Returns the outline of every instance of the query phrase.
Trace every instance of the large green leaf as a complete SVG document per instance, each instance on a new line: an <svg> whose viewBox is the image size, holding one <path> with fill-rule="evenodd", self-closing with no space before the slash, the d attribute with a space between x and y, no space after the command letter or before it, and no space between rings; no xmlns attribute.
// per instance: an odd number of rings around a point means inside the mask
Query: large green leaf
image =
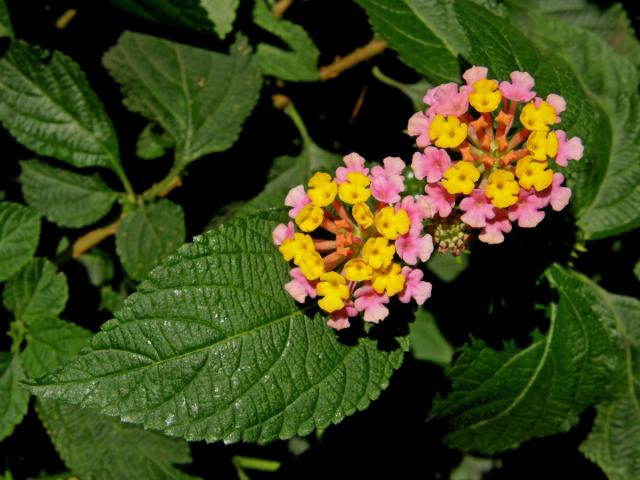
<svg viewBox="0 0 640 480"><path fill-rule="evenodd" d="M593 429L580 448L585 455L600 466L611 480L631 480L640 478L640 301L633 298L609 294L602 292L602 302L609 304L610 309L615 312L615 316L622 346L621 351L623 357L621 367L616 371L611 398L597 405L597 414Z"/></svg>
<svg viewBox="0 0 640 480"><path fill-rule="evenodd" d="M9 436L27 413L30 393L22 387L19 382L24 379L24 373L18 356L4 352L0 352L0 441Z"/></svg>
<svg viewBox="0 0 640 480"><path fill-rule="evenodd" d="M156 203L145 206L141 206L122 220L116 235L116 249L125 270L134 279L140 280L157 264L185 241L185 227L184 212L180 206L168 200L164 199Z"/></svg>
<svg viewBox="0 0 640 480"><path fill-rule="evenodd" d="M266 43L259 44L256 53L256 57L264 74L273 76L279 79L293 81L314 81L319 80L318 60L320 53L313 41L305 30L300 26L286 20L276 18L264 0L257 0L253 14L254 22L262 28L275 35L288 45L290 52Z"/></svg>
<svg viewBox="0 0 640 480"><path fill-rule="evenodd" d="M21 205L9 202L0 202L0 282L8 279L32 258L39 243L40 227L40 219L32 210Z"/></svg>
<svg viewBox="0 0 640 480"><path fill-rule="evenodd" d="M586 408L602 398L618 363L618 346L615 330L615 312L608 304L603 302L601 289L583 276L555 265L547 269L547 277L559 294L559 302L551 305L551 323L547 334L536 333L531 344L525 348L520 348L513 342L507 342L501 350L494 350L481 341L475 341L465 349L449 373L452 383L451 392L444 398L437 399L431 415L449 421L450 432L444 440L450 445L463 450L473 450L489 454L517 447L522 441L566 431L578 422L578 415Z"/></svg>
<svg viewBox="0 0 640 480"><path fill-rule="evenodd" d="M364 8L374 29L378 35L388 41L391 47L398 52L404 62L433 81L460 81L460 68L457 56L466 54L470 48L470 44L456 17L454 9L455 1L451 0L355 0L358 4Z"/></svg>
<svg viewBox="0 0 640 480"><path fill-rule="evenodd" d="M3 294L3 302L6 308L13 313L16 319L22 322L28 323L38 319L57 317L64 309L68 296L68 288L66 278L62 272L58 273L56 266L46 259L38 258L33 260L7 282Z"/></svg>
<svg viewBox="0 0 640 480"><path fill-rule="evenodd" d="M529 28L529 36L543 48L553 51L571 65L586 97L594 104L593 110L602 117L600 133L585 143L586 158L577 165L571 178L574 195L573 202L578 219L578 224L589 238L595 239L617 234L640 225L640 124L640 97L638 93L638 72L635 64L627 58L619 55L610 44L595 34L564 21L560 21L528 9L530 5L519 0L510 0L514 18L519 18L524 28Z"/></svg>
<svg viewBox="0 0 640 480"><path fill-rule="evenodd" d="M91 89L83 72L73 60L58 51L52 54L22 41L15 41L0 59L0 121L19 142L40 155L54 157L78 167L103 166L122 174L119 154L118 139L101 102Z"/></svg>
<svg viewBox="0 0 640 480"><path fill-rule="evenodd" d="M167 25L174 25L201 31L214 31L222 38L232 31L232 25L235 19L240 0L111 0L114 5L132 14L150 21Z"/></svg>
<svg viewBox="0 0 640 480"><path fill-rule="evenodd" d="M99 409L104 413L190 440L264 442L310 433L314 428L324 428L369 405L387 385L391 374L400 364L407 346L406 337L391 337L392 319L380 326L384 339L361 338L355 343L341 343L320 314L312 315L309 308L302 310L284 291L283 284L288 281L288 267L272 244L271 232L283 214L265 213L258 216L238 219L194 239L194 243L183 246L161 266L153 270L138 290L92 340L91 348L57 371L38 380L32 386L34 393L49 399L57 399Z"/></svg>
<svg viewBox="0 0 640 480"><path fill-rule="evenodd" d="M176 144L176 163L179 169L203 155L228 149L238 138L242 124L257 102L262 83L260 71L248 45L243 41L236 41L229 56L137 33L126 32L120 38L117 45L104 55L104 63L111 74L122 86L126 107L160 124L174 139Z"/></svg>
<svg viewBox="0 0 640 480"><path fill-rule="evenodd" d="M22 172L19 179L24 197L32 208L51 221L63 227L79 228L96 222L109 212L117 196L97 175L83 175L50 166L38 160L21 161Z"/></svg>

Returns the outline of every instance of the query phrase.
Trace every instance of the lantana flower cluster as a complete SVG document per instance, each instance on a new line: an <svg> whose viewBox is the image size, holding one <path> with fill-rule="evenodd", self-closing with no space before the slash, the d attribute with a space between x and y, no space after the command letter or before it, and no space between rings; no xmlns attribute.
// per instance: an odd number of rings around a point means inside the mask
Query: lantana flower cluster
<svg viewBox="0 0 640 480"><path fill-rule="evenodd" d="M421 305L431 296L431 284L423 280L423 271L414 267L419 261L426 262L433 252L432 236L423 232L424 221L430 213L423 197L400 196L405 189L404 171L407 165L398 157L386 157L381 164L370 169L365 166L365 160L355 152L343 158L345 166L337 168L334 176L320 171L311 177L306 186L300 185L291 189L285 200L292 221L277 226L273 232L273 240L286 261L293 264L285 289L298 302L305 302L307 298L316 299L320 309L330 315L327 325L338 330L351 326L349 319L361 314L365 322L378 323L389 315L388 305L393 297L404 303L415 302Z"/></svg>
<svg viewBox="0 0 640 480"><path fill-rule="evenodd" d="M487 78L488 68L475 66L463 73L465 85L446 83L428 90L424 98L428 110L413 115L408 124L408 133L415 138L420 151L414 154L412 161L413 173L417 179L426 181L425 192L432 215L434 239L441 251L449 250L457 254L464 248L471 228L480 229L479 240L493 244L503 242L505 233L512 231L512 222L524 228L536 227L545 216L544 209L549 205L556 211L562 210L569 202L571 190L563 185L565 179L558 167L566 167L569 160L579 160L584 153L581 138L569 138L562 129L554 129L566 107L566 101L559 95L549 94L543 99L534 92L535 80L529 73L517 71L510 73L510 82Z"/></svg>

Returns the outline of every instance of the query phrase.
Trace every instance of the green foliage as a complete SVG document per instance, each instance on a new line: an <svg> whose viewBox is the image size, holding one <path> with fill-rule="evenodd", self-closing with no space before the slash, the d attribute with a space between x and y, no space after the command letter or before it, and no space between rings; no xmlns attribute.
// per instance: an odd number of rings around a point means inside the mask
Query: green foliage
<svg viewBox="0 0 640 480"><path fill-rule="evenodd" d="M40 219L32 210L21 205L10 202L0 202L0 281L5 281L26 264L33 256L38 244L40 232Z"/></svg>
<svg viewBox="0 0 640 480"><path fill-rule="evenodd" d="M200 31L215 31L221 39L232 31L232 25L235 19L240 0L111 0L114 5L132 14L152 22L168 25L174 25Z"/></svg>
<svg viewBox="0 0 640 480"><path fill-rule="evenodd" d="M435 402L431 415L449 421L450 432L445 439L447 444L463 450L472 450L489 454L517 447L520 443L529 439L566 431L577 423L579 414L587 407L594 404L607 393L604 389L618 365L615 331L615 311L601 299L602 290L583 276L555 265L547 271L547 278L559 294L559 302L551 304L551 323L547 334L535 333L529 346L520 349L514 342L507 342L501 350L494 350L481 341L475 341L465 349L450 371L452 383L451 393Z"/></svg>
<svg viewBox="0 0 640 480"><path fill-rule="evenodd" d="M40 155L54 157L78 167L100 166L109 168L118 173L122 172L119 155L118 138L101 102L91 89L83 72L75 62L60 52L50 53L21 41L15 41L0 60L0 121L19 142Z"/></svg>
<svg viewBox="0 0 640 480"><path fill-rule="evenodd" d="M81 478L103 479L105 480L117 478L182 479L193 478L178 470L174 465L187 464L191 462L190 449L186 442L133 426L124 424L113 418L101 415L90 409L83 409L60 402L41 400L36 407L39 416L47 429L56 448L67 466Z"/></svg>
<svg viewBox="0 0 640 480"><path fill-rule="evenodd" d="M326 326L322 315L314 315L307 309L301 310L281 287L288 277L288 268L272 244L271 231L281 215L264 214L236 220L194 239L193 243L181 248L161 266L153 270L138 291L92 341L91 348L58 371L33 383L32 390L47 399L57 399L99 409L104 413L190 440L264 442L306 434L317 428L323 428L369 405L387 385L390 375L400 364L407 346L406 337L387 338L385 349L373 338L361 338L355 346L339 342L334 332Z"/></svg>
<svg viewBox="0 0 640 480"><path fill-rule="evenodd" d="M454 256L450 253L434 254L427 265L428 269L444 282L452 282L468 267L469 261L468 255L464 254L459 256Z"/></svg>
<svg viewBox="0 0 640 480"><path fill-rule="evenodd" d="M136 144L136 155L140 158L146 160L152 160L162 157L165 153L166 149L173 146L173 141L166 132L157 132L157 127L152 121L144 129L141 133Z"/></svg>
<svg viewBox="0 0 640 480"><path fill-rule="evenodd" d="M610 294L600 291L602 296L601 300L615 313L616 326L620 335L621 350L620 348L621 364L615 374L609 399L597 405L597 414L592 431L580 448L585 455L600 466L610 479L627 480L640 478L640 301L633 298Z"/></svg>
<svg viewBox="0 0 640 480"><path fill-rule="evenodd" d="M266 43L259 44L256 53L256 57L262 71L265 75L271 75L283 80L296 81L319 81L319 72L317 66L320 53L304 28L289 21L276 18L264 0L257 0L255 6L253 14L254 22L262 28L275 35L288 45L290 52Z"/></svg>
<svg viewBox="0 0 640 480"><path fill-rule="evenodd" d="M181 169L194 160L204 155L225 150L232 146L238 137L242 124L253 108L257 101L261 87L261 76L257 63L245 41L239 40L233 46L229 56L136 33L126 32L120 38L117 45L104 55L104 64L114 78L121 84L127 108L156 122L172 136L176 145L176 168Z"/></svg>
<svg viewBox="0 0 640 480"><path fill-rule="evenodd" d="M98 248L95 248L80 256L77 260L85 267L90 283L94 286L99 287L113 279L114 273L114 265L112 260L106 252Z"/></svg>
<svg viewBox="0 0 640 480"><path fill-rule="evenodd" d="M25 379L19 356L0 351L0 441L9 436L27 413L29 398L29 392L22 387L19 382Z"/></svg>
<svg viewBox="0 0 640 480"><path fill-rule="evenodd" d="M410 325L410 337L411 351L414 357L419 360L429 361L442 366L448 366L451 361L453 353L453 349L449 343L442 335L436 323L435 318L432 314L423 308L419 308L416 314L415 322Z"/></svg>
<svg viewBox="0 0 640 480"><path fill-rule="evenodd" d="M185 229L184 214L181 207L168 200L164 199L156 203L139 207L133 212L123 218L116 235L116 248L124 269L134 279L141 280L149 271L153 267L185 241Z"/></svg>
<svg viewBox="0 0 640 480"><path fill-rule="evenodd" d="M116 193L110 190L98 175L83 175L51 166L38 160L21 161L21 174L19 179L22 187L23 194L27 202L34 210L51 221L63 227L79 228L94 223L99 220L109 212L117 198Z"/></svg>
<svg viewBox="0 0 640 480"><path fill-rule="evenodd" d="M3 294L3 302L6 308L14 314L17 321L29 323L39 319L55 317L61 313L65 306L68 296L68 288L65 275L56 271L56 267L46 259L38 258L33 260L9 280L5 286Z"/></svg>
<svg viewBox="0 0 640 480"><path fill-rule="evenodd" d="M14 33L9 14L6 4L6 0L0 0L0 38L5 37L13 37Z"/></svg>

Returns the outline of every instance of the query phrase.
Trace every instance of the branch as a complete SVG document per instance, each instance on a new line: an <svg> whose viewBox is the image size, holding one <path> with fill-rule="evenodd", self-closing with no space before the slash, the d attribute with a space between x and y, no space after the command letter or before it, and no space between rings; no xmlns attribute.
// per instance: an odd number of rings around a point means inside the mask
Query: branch
<svg viewBox="0 0 640 480"><path fill-rule="evenodd" d="M384 40L374 39L362 47L357 49L343 58L339 58L329 65L325 66L320 69L320 78L324 81L332 79L338 76L344 71L377 55L382 53L386 49L388 45Z"/></svg>
<svg viewBox="0 0 640 480"><path fill-rule="evenodd" d="M273 9L273 14L278 18L282 17L286 10L290 7L293 2L293 0L278 0L274 6Z"/></svg>

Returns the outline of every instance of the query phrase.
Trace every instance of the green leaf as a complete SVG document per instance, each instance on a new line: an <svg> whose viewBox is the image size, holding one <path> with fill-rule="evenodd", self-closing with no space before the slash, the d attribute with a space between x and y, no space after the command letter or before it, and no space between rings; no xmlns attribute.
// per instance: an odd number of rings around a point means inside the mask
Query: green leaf
<svg viewBox="0 0 640 480"><path fill-rule="evenodd" d="M137 280L142 279L152 268L184 242L186 236L184 214L180 206L166 199L162 199L158 202L150 205L140 207L123 219L116 234L116 249L124 268L128 275Z"/></svg>
<svg viewBox="0 0 640 480"><path fill-rule="evenodd" d="M432 257L426 265L428 269L444 282L453 282L461 273L465 271L469 264L469 257L465 254L458 256L454 256L449 253L442 253L438 252Z"/></svg>
<svg viewBox="0 0 640 480"><path fill-rule="evenodd" d="M0 282L8 279L28 262L33 256L39 243L40 227L40 219L32 210L21 205L9 202L0 202Z"/></svg>
<svg viewBox="0 0 640 480"><path fill-rule="evenodd" d="M232 31L232 25L236 17L236 11L241 0L111 0L114 5L134 15L152 22L168 25L173 25L206 32L215 31L221 39Z"/></svg>
<svg viewBox="0 0 640 480"><path fill-rule="evenodd" d="M155 123L151 122L144 129L141 133L136 143L136 155L140 158L146 160L151 160L163 157L167 148L173 147L173 140L164 132L157 132L157 127Z"/></svg>
<svg viewBox="0 0 640 480"><path fill-rule="evenodd" d="M259 26L278 37L289 47L288 51L263 42L257 46L256 57L262 71L265 75L270 75L282 80L293 81L319 81L318 61L320 53L313 41L305 30L300 26L286 20L276 18L264 0L257 0L253 13L254 22Z"/></svg>
<svg viewBox="0 0 640 480"><path fill-rule="evenodd" d="M322 315L309 316L309 309L302 310L284 291L289 269L272 243L271 231L283 217L281 213L264 213L259 216L238 219L194 239L194 243L183 246L161 266L155 269L111 321L93 338L90 349L54 373L41 378L32 387L35 394L99 409L104 413L190 440L264 442L307 434L316 428L324 428L369 405L388 384L390 376L401 363L407 347L406 337L386 336L380 345L375 338L360 338L356 344L341 343ZM386 322L379 327L391 328L394 323Z"/></svg>
<svg viewBox="0 0 640 480"><path fill-rule="evenodd" d="M103 286L100 290L100 301L99 310L103 311L107 311L113 314L123 305L125 300L127 296L124 291L115 291L112 287L108 286Z"/></svg>
<svg viewBox="0 0 640 480"><path fill-rule="evenodd" d="M355 0L359 5L364 8L377 35L389 42L390 46L399 53L401 60L431 80L442 82L449 81L460 82L460 68L457 57L466 55L470 48L470 44L456 17L454 9L455 2L451 0Z"/></svg>
<svg viewBox="0 0 640 480"><path fill-rule="evenodd" d="M9 37L13 38L14 34L10 18L9 11L6 5L6 0L0 0L0 37Z"/></svg>
<svg viewBox="0 0 640 480"><path fill-rule="evenodd" d="M24 379L24 373L18 356L4 352L0 352L0 441L9 436L27 413L30 394L27 390L22 387L19 382Z"/></svg>
<svg viewBox="0 0 640 480"><path fill-rule="evenodd" d="M35 320L29 325L27 336L27 346L20 356L21 361L28 376L32 378L39 377L55 369L75 356L80 350L88 345L91 337L90 331L75 324L56 318L49 317Z"/></svg>
<svg viewBox="0 0 640 480"><path fill-rule="evenodd" d="M113 261L111 258L105 251L98 248L94 248L79 257L78 260L86 269L90 283L94 286L98 287L112 280L114 275L114 268Z"/></svg>
<svg viewBox="0 0 640 480"><path fill-rule="evenodd" d="M445 398L438 398L431 415L449 421L450 432L445 439L447 444L456 448L490 454L512 448L527 440L566 431L578 422L578 415L586 408L602 398L618 363L618 347L615 334L615 312L601 300L602 293L599 287L581 275L554 265L547 270L546 276L559 295L559 302L551 305L551 323L547 334L534 334L532 343L525 348L520 348L513 342L507 342L501 350L494 350L481 341L475 341L465 349L450 371L452 383L451 393Z"/></svg>
<svg viewBox="0 0 640 480"><path fill-rule="evenodd" d="M616 372L613 383L612 393L609 399L597 405L597 414L592 431L580 447L581 452L588 458L600 466L609 479L630 480L640 478L640 301L634 298L614 295L601 291L602 301L614 312L618 331L621 337L621 347L622 365Z"/></svg>
<svg viewBox="0 0 640 480"><path fill-rule="evenodd" d="M0 60L0 121L19 142L40 155L54 157L78 167L100 166L110 168L121 175L122 169L120 162L118 140L110 120L107 116L101 102L91 89L83 72L75 62L61 52L49 52L21 41L15 41Z"/></svg>
<svg viewBox="0 0 640 480"><path fill-rule="evenodd" d="M451 361L453 353L453 349L449 343L442 335L432 314L421 307L417 310L415 321L410 326L410 340L412 355L418 360L429 361L441 366L448 366Z"/></svg>
<svg viewBox="0 0 640 480"><path fill-rule="evenodd" d="M482 480L485 474L493 470L497 463L493 459L475 457L470 455L465 455L459 465L451 471L450 480Z"/></svg>
<svg viewBox="0 0 640 480"><path fill-rule="evenodd" d="M26 323L32 322L38 319L56 317L63 311L68 297L68 288L65 273L57 272L56 266L46 259L37 257L28 264L8 281L3 292L3 302L6 308L14 314L17 320Z"/></svg>
<svg viewBox="0 0 640 480"><path fill-rule="evenodd" d="M640 279L640 259L636 264L634 268L634 273L636 277L639 281Z"/></svg>
<svg viewBox="0 0 640 480"><path fill-rule="evenodd" d="M50 435L52 442L67 466L81 478L102 479L106 480L122 478L141 479L182 479L193 478L178 470L174 465L189 464L191 460L189 445L180 439L170 438L158 433L146 431L138 427L120 423L117 419L101 415L91 409L84 409L58 402L40 400L36 406L37 412Z"/></svg>
<svg viewBox="0 0 640 480"><path fill-rule="evenodd" d="M32 208L51 221L63 227L79 228L94 223L99 220L109 212L117 196L97 175L83 175L50 166L38 160L20 161L22 171L19 179L24 197Z"/></svg>
<svg viewBox="0 0 640 480"><path fill-rule="evenodd" d="M229 56L136 33L126 32L120 38L117 45L104 55L104 64L111 74L121 85L127 108L157 122L176 142L176 167L182 168L192 161L204 155L225 150L231 147L238 137L243 123L257 102L262 83L260 71L248 45L243 41L236 41Z"/></svg>
<svg viewBox="0 0 640 480"><path fill-rule="evenodd" d="M515 18L526 19L525 27L529 25L529 36L542 47L559 55L573 68L586 97L593 103L591 109L602 117L599 132L585 142L586 157L575 166L571 180L574 193L572 201L577 212L578 224L585 233L587 238L594 239L615 235L640 226L640 164L637 160L640 155L640 97L638 93L638 75L636 65L627 58L618 55L611 45L595 34L567 23L525 8L524 4L511 0Z"/></svg>

